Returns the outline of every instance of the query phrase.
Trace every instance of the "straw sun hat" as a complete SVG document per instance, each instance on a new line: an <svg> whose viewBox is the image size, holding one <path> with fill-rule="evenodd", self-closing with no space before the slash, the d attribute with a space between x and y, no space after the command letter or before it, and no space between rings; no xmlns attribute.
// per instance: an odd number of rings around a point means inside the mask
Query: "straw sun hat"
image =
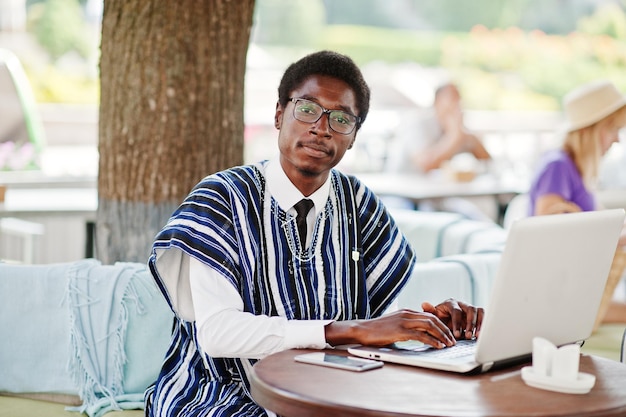
<svg viewBox="0 0 626 417"><path fill-rule="evenodd" d="M599 80L583 85L566 94L563 100L563 105L565 116L565 122L564 131L571 132L592 125L614 112L626 104L626 97L619 92L613 83L605 80Z"/></svg>

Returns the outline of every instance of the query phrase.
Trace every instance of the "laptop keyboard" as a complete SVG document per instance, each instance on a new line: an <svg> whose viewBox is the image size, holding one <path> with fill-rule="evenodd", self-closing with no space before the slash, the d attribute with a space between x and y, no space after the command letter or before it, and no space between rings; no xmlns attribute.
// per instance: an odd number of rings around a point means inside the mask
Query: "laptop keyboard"
<svg viewBox="0 0 626 417"><path fill-rule="evenodd" d="M449 347L441 349L429 349L422 354L430 357L442 359L452 359L466 356L470 356L474 355L476 348L476 339L472 340L458 340L456 345Z"/></svg>

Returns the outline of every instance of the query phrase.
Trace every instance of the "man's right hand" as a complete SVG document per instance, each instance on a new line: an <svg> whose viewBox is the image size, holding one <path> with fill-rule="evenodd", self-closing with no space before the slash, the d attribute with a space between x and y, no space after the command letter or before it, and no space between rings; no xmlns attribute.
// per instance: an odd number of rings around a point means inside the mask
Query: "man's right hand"
<svg viewBox="0 0 626 417"><path fill-rule="evenodd" d="M456 343L455 339L451 331L441 320L431 313L404 309L375 319L338 321L333 322L325 326L326 341L332 345L359 344L373 346L384 346L399 341L416 340L437 348L452 346Z"/></svg>

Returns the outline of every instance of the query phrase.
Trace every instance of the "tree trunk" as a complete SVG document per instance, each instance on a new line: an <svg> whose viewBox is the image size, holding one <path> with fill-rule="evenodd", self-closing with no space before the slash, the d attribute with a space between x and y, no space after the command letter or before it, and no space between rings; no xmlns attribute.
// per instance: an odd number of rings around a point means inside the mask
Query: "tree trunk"
<svg viewBox="0 0 626 417"><path fill-rule="evenodd" d="M99 168L98 185L99 201L96 226L96 255L105 264L121 261L146 262L155 234L163 227L169 216L196 183L206 175L243 163L243 118L245 66L255 0L182 0L172 1L146 0L106 0L104 4L100 69L101 81L101 98L99 122Z"/></svg>

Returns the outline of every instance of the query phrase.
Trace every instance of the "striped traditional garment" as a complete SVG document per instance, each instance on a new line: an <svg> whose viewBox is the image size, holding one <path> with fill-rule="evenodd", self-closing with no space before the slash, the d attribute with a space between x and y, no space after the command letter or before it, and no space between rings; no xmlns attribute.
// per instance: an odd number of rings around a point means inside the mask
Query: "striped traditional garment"
<svg viewBox="0 0 626 417"><path fill-rule="evenodd" d="M197 342L195 324L185 299L182 280L188 279L182 273L174 280L164 277L163 268L158 269L157 254L175 248L217 270L237 289L243 300L245 311L258 315L281 316L294 320L323 319L344 320L377 317L389 306L408 279L415 262L415 254L377 197L355 178L331 170L331 191L324 209L318 213L310 246L302 251L298 242L295 218L281 209L266 189L264 173L266 162L234 168L207 177L197 185L156 238L149 264L156 281L176 315L172 342L156 384L146 392L146 416L260 416L273 415L254 403L249 392L248 375L255 359L213 358L202 353ZM175 264L172 269L178 271L180 267Z"/></svg>

